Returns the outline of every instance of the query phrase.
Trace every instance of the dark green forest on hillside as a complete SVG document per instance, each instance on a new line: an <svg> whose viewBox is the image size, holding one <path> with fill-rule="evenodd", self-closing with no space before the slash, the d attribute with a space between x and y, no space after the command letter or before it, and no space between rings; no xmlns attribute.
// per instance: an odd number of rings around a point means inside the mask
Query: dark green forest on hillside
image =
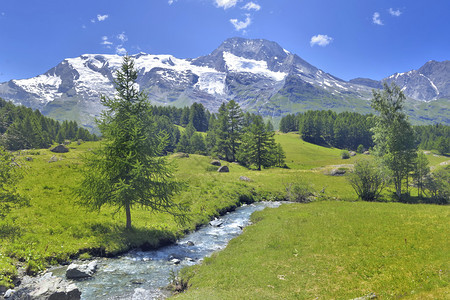
<svg viewBox="0 0 450 300"><path fill-rule="evenodd" d="M24 106L17 106L0 98L0 136L1 134L0 144L9 150L16 150L38 148L49 148L54 142L61 143L67 140L73 140L94 141L98 138L86 129L81 127L74 121L66 121L60 122L42 115L39 110L33 110Z"/></svg>
<svg viewBox="0 0 450 300"><path fill-rule="evenodd" d="M289 132L300 131L303 140L319 145L330 146L342 149L357 150L360 145L365 149L372 148L374 144L373 139L373 133L371 129L374 125L374 117L372 114L364 115L353 112L346 112L338 113L328 110L320 111L308 111L304 113L294 114L288 114L281 119L280 126L280 131L285 133ZM413 126L415 142L419 149L426 150L436 150L441 154L449 153L450 149L450 126L439 124L427 125Z"/></svg>

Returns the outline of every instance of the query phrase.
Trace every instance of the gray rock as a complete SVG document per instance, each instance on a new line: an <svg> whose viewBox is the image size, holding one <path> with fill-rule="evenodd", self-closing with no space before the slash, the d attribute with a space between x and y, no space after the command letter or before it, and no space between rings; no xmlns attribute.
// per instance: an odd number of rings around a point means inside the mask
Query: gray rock
<svg viewBox="0 0 450 300"><path fill-rule="evenodd" d="M250 182L251 180L251 179L245 176L241 176L240 175L239 180L244 181Z"/></svg>
<svg viewBox="0 0 450 300"><path fill-rule="evenodd" d="M341 176L345 174L346 172L346 170L340 169L333 169L330 173L331 176Z"/></svg>
<svg viewBox="0 0 450 300"><path fill-rule="evenodd" d="M1 294L5 293L8 289L6 286L2 285L0 285L0 294Z"/></svg>
<svg viewBox="0 0 450 300"><path fill-rule="evenodd" d="M353 300L365 300L376 299L377 297L375 293L369 293L369 294L364 296L352 299Z"/></svg>
<svg viewBox="0 0 450 300"><path fill-rule="evenodd" d="M229 170L228 166L221 166L220 168L219 166L218 172L229 172Z"/></svg>
<svg viewBox="0 0 450 300"><path fill-rule="evenodd" d="M139 285L145 283L145 280L143 279L134 279L130 281L132 284Z"/></svg>
<svg viewBox="0 0 450 300"><path fill-rule="evenodd" d="M176 258L174 258L170 260L170 262L176 265L180 264L181 262L181 260Z"/></svg>
<svg viewBox="0 0 450 300"><path fill-rule="evenodd" d="M195 260L193 258L187 257L186 256L185 260L191 262L195 262Z"/></svg>
<svg viewBox="0 0 450 300"><path fill-rule="evenodd" d="M218 160L212 160L211 163L211 165L217 166L221 166L221 162Z"/></svg>
<svg viewBox="0 0 450 300"><path fill-rule="evenodd" d="M368 151L364 151L363 154L366 155L370 155L370 152Z"/></svg>
<svg viewBox="0 0 450 300"><path fill-rule="evenodd" d="M28 161L33 161L33 158L31 157L25 157L25 160Z"/></svg>
<svg viewBox="0 0 450 300"><path fill-rule="evenodd" d="M187 246L194 246L194 242L190 241L188 241L187 244Z"/></svg>
<svg viewBox="0 0 450 300"><path fill-rule="evenodd" d="M64 279L53 276L51 272L37 278L33 278L28 276L24 277L19 290L15 293L14 293L10 299L31 300L79 300L81 297L81 292L76 285Z"/></svg>
<svg viewBox="0 0 450 300"><path fill-rule="evenodd" d="M351 157L356 156L357 153L354 151L350 151L349 154Z"/></svg>
<svg viewBox="0 0 450 300"><path fill-rule="evenodd" d="M176 153L174 156L180 158L189 158L189 154L181 152Z"/></svg>
<svg viewBox="0 0 450 300"><path fill-rule="evenodd" d="M219 219L217 219L210 221L209 224L214 227L220 227L223 223L223 221Z"/></svg>
<svg viewBox="0 0 450 300"><path fill-rule="evenodd" d="M8 289L5 293L3 297L6 299L6 298L10 298L16 291L12 289Z"/></svg>
<svg viewBox="0 0 450 300"><path fill-rule="evenodd" d="M54 155L49 159L48 163L57 162L58 160L58 158Z"/></svg>
<svg viewBox="0 0 450 300"><path fill-rule="evenodd" d="M59 145L49 150L55 153L65 153L69 152L69 149L63 145Z"/></svg>
<svg viewBox="0 0 450 300"><path fill-rule="evenodd" d="M71 279L89 278L90 277L96 272L97 266L97 261L93 261L87 264L80 265L72 263L72 264L68 266L66 273L66 278Z"/></svg>

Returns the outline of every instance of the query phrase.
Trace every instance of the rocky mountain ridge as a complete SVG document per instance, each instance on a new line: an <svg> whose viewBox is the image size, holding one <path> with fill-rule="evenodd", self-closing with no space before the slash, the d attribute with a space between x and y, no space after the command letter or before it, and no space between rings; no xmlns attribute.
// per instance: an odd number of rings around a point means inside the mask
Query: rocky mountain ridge
<svg viewBox="0 0 450 300"><path fill-rule="evenodd" d="M371 89L379 87L379 82L367 79L356 79L347 82L317 68L273 42L261 39L229 38L210 54L193 59L180 59L170 55L154 55L143 53L132 55L139 73L137 84L148 94L152 103L160 105L186 106L198 101L211 111L216 111L222 102L235 99L244 109L275 118L287 113L313 109L354 110L362 112L370 111L367 101L371 96ZM113 80L115 70L121 66L122 58L117 55L86 54L75 58L66 59L46 73L30 79L14 80L0 84L0 97L30 107L40 109L43 113L58 119L75 119L84 124L91 124L94 117L103 109L99 100L102 95L111 97L115 93ZM393 75L385 80L405 85L405 95L421 100L430 100L442 96L447 97L449 86L448 60L442 67L440 62L428 63L417 71ZM413 86L418 81L427 86L423 89Z"/></svg>

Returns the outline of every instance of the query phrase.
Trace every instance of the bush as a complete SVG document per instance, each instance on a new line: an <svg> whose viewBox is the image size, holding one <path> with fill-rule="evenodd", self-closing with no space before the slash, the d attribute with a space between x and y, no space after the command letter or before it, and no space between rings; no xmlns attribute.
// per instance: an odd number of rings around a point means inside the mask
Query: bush
<svg viewBox="0 0 450 300"><path fill-rule="evenodd" d="M344 149L341 153L341 158L344 159L349 159L350 157L349 151L345 150Z"/></svg>
<svg viewBox="0 0 450 300"><path fill-rule="evenodd" d="M448 204L450 201L450 166L447 166L434 172L425 179L425 187L428 192L430 196L428 202L438 204Z"/></svg>
<svg viewBox="0 0 450 300"><path fill-rule="evenodd" d="M312 196L314 196L312 187L307 183L299 182L295 182L297 183L289 183L285 185L286 194L285 199L288 201L296 202L307 203L312 201Z"/></svg>
<svg viewBox="0 0 450 300"><path fill-rule="evenodd" d="M348 179L358 196L361 200L368 201L374 201L378 199L383 189L386 187L387 183L386 176L379 166L375 163L367 159L363 159L358 161L355 165L353 172L349 174Z"/></svg>
<svg viewBox="0 0 450 300"><path fill-rule="evenodd" d="M364 151L364 147L361 143L357 148L357 153L362 154Z"/></svg>

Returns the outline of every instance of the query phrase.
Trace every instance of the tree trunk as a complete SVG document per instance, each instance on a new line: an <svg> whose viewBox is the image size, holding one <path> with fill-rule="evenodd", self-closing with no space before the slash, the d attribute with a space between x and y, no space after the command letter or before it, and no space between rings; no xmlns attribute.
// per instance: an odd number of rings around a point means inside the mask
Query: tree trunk
<svg viewBox="0 0 450 300"><path fill-rule="evenodd" d="M125 205L126 217L126 229L131 230L132 226L131 225L131 217L130 204L128 201Z"/></svg>

